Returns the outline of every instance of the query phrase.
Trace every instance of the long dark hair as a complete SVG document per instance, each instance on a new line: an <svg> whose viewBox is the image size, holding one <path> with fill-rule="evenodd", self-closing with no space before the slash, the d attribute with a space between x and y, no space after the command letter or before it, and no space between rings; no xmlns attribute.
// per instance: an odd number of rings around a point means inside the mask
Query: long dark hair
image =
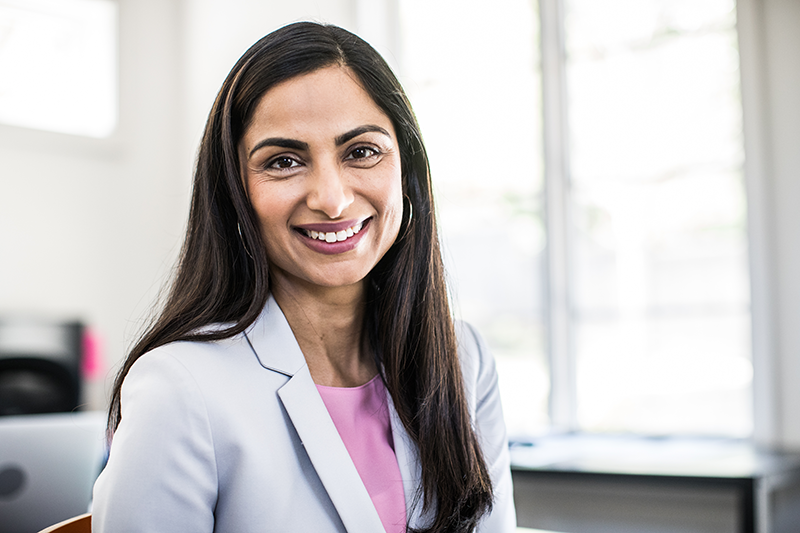
<svg viewBox="0 0 800 533"><path fill-rule="evenodd" d="M492 506L492 484L470 418L457 353L453 321L450 314L436 226L428 160L415 117L403 89L381 56L360 38L338 27L305 22L283 27L258 41L240 58L227 77L211 110L198 155L187 233L175 276L161 313L131 351L116 379L109 412L109 429L114 430L121 420L120 393L123 380L134 362L147 351L177 340L211 341L238 335L254 322L265 305L269 291L269 270L263 241L256 216L246 196L239 170L238 145L260 97L279 82L332 65L340 65L354 72L362 86L393 122L401 154L403 189L413 218L405 217L397 240L369 275L364 333L401 421L418 449L422 475L419 498L432 517L423 532L469 532ZM201 329L210 324L224 324L223 328Z"/></svg>

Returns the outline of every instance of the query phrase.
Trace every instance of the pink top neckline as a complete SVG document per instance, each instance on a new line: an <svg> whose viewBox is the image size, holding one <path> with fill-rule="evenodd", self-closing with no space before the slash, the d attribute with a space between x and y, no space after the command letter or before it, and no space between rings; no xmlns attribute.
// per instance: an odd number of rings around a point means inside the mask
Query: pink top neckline
<svg viewBox="0 0 800 533"><path fill-rule="evenodd" d="M351 391L355 390L362 389L371 385L375 380L379 379L379 375L377 374L367 382L361 385L356 386L352 387L342 387L322 385L316 384L317 388L320 389L330 390L337 391Z"/></svg>

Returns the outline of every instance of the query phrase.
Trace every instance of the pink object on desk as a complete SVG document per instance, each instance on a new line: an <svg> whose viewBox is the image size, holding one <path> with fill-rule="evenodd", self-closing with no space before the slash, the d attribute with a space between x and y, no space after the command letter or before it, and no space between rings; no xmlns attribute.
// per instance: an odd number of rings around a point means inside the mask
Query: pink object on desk
<svg viewBox="0 0 800 533"><path fill-rule="evenodd" d="M101 353L101 343L99 337L93 330L86 328L83 333L82 342L81 374L84 379L93 380L102 377L103 369L103 362Z"/></svg>

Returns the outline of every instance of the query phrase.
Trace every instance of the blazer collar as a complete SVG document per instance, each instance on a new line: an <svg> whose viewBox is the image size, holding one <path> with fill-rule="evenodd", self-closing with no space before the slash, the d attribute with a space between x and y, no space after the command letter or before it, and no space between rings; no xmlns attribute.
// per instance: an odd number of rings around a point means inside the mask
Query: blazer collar
<svg viewBox="0 0 800 533"><path fill-rule="evenodd" d="M261 365L265 368L285 375L290 378L278 391L278 395L320 479L336 509L348 533L373 533L384 530L377 511L312 379L304 357L289 325L275 300L270 296L264 311L247 333L246 337Z"/></svg>
<svg viewBox="0 0 800 533"><path fill-rule="evenodd" d="M290 377L294 375L302 368L306 367L306 362L293 333L283 313L271 294L260 316L245 333L246 338L261 365L266 368Z"/></svg>

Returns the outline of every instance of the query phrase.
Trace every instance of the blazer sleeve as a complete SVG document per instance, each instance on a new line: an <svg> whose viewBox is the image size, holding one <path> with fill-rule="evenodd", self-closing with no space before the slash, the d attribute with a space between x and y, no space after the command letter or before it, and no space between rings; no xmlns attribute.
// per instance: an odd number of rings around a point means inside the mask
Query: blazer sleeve
<svg viewBox="0 0 800 533"><path fill-rule="evenodd" d="M468 382L472 387L471 395L474 402L474 421L476 431L493 484L494 500L491 513L482 519L477 528L478 533L513 533L516 528L516 516L514 504L509 449L498 384L498 378L494 359L481 335L470 324L462 323L463 348L468 355L465 369L470 378Z"/></svg>
<svg viewBox="0 0 800 533"><path fill-rule="evenodd" d="M217 475L212 434L204 400L199 387L189 371L163 347L144 355L133 366L124 381L121 394L122 419L113 437L108 463L94 486L92 530L96 533L211 533L214 528L214 508L217 496Z"/></svg>

